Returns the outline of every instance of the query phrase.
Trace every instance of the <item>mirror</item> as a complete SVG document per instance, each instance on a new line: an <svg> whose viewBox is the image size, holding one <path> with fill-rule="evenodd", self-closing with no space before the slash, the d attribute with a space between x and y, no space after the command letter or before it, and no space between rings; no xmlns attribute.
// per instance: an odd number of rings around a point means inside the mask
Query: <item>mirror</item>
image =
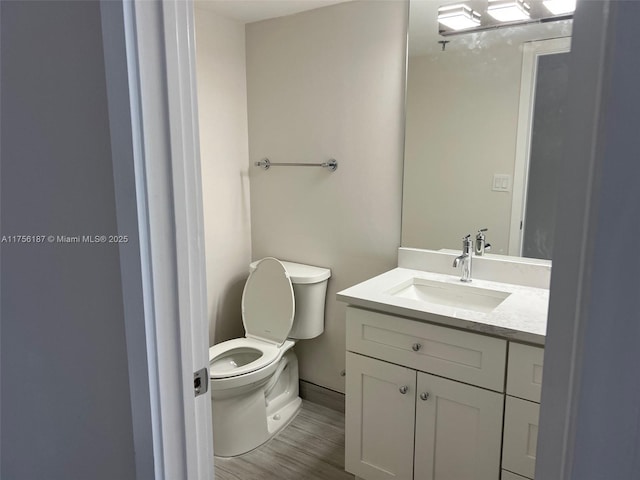
<svg viewBox="0 0 640 480"><path fill-rule="evenodd" d="M437 10L441 3L431 0L410 0L408 66L406 100L405 155L403 194L402 247L460 250L462 237L488 227L487 240L492 246L490 253L550 259L553 236L553 196L557 185L555 172L562 149L562 118L566 96L567 54L570 44L571 20L566 20L498 28L443 37L438 34Z"/></svg>

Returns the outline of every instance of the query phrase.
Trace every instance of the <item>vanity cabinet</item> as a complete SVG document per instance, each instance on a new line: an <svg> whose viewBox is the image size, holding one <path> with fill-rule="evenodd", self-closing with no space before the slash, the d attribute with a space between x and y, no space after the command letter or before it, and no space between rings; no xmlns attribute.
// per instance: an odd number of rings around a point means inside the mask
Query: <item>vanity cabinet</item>
<svg viewBox="0 0 640 480"><path fill-rule="evenodd" d="M500 463L506 357L506 341L499 339L370 311L347 307L346 459L346 470L365 480L427 480L460 479L497 480L500 475Z"/></svg>
<svg viewBox="0 0 640 480"><path fill-rule="evenodd" d="M364 480L499 480L534 480L544 349L489 336L354 307L347 307L347 337L346 432L345 469Z"/></svg>

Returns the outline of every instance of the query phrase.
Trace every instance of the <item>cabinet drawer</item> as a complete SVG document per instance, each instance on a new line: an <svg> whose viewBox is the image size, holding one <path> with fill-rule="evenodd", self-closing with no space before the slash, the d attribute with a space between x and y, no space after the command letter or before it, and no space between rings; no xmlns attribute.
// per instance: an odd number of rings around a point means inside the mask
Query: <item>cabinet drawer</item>
<svg viewBox="0 0 640 480"><path fill-rule="evenodd" d="M539 411L539 404L507 396L505 405L504 434L502 468L532 479L534 478L538 433Z"/></svg>
<svg viewBox="0 0 640 480"><path fill-rule="evenodd" d="M511 342L509 345L509 354L507 378L507 394L540 403L542 378L544 349L539 347L535 347Z"/></svg>
<svg viewBox="0 0 640 480"><path fill-rule="evenodd" d="M501 392L504 392L504 384L506 353L506 341L499 339L370 311L347 307L347 318L346 341L348 350L410 367L415 369Z"/></svg>
<svg viewBox="0 0 640 480"><path fill-rule="evenodd" d="M528 480L527 478L513 473L505 470L502 470L501 480Z"/></svg>

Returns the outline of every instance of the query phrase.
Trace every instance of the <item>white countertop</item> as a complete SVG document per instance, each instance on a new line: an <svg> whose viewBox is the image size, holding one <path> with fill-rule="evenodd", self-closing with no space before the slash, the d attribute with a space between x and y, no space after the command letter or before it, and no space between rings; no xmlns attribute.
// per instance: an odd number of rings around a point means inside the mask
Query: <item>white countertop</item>
<svg viewBox="0 0 640 480"><path fill-rule="evenodd" d="M422 321L426 321L488 334L512 340L544 345L546 332L549 294L548 289L475 279L469 284L461 284L480 288L511 293L508 297L494 309L487 313L431 303L393 295L388 292L398 285L413 278L417 278L460 285L460 277L444 274L404 268L396 268L337 293L337 299L355 306L403 316Z"/></svg>

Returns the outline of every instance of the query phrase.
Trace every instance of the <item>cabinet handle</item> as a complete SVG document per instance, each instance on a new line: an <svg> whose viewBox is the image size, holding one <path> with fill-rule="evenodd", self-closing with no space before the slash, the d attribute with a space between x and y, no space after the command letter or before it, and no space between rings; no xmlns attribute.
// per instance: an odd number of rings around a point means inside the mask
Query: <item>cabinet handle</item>
<svg viewBox="0 0 640 480"><path fill-rule="evenodd" d="M408 391L408 386L404 385L399 388L399 392L402 394L406 394Z"/></svg>
<svg viewBox="0 0 640 480"><path fill-rule="evenodd" d="M419 343L414 343L412 346L413 351L419 351L422 347L423 346Z"/></svg>
<svg viewBox="0 0 640 480"><path fill-rule="evenodd" d="M430 396L431 395L427 392L422 392L420 395L420 399L424 401L428 400Z"/></svg>

